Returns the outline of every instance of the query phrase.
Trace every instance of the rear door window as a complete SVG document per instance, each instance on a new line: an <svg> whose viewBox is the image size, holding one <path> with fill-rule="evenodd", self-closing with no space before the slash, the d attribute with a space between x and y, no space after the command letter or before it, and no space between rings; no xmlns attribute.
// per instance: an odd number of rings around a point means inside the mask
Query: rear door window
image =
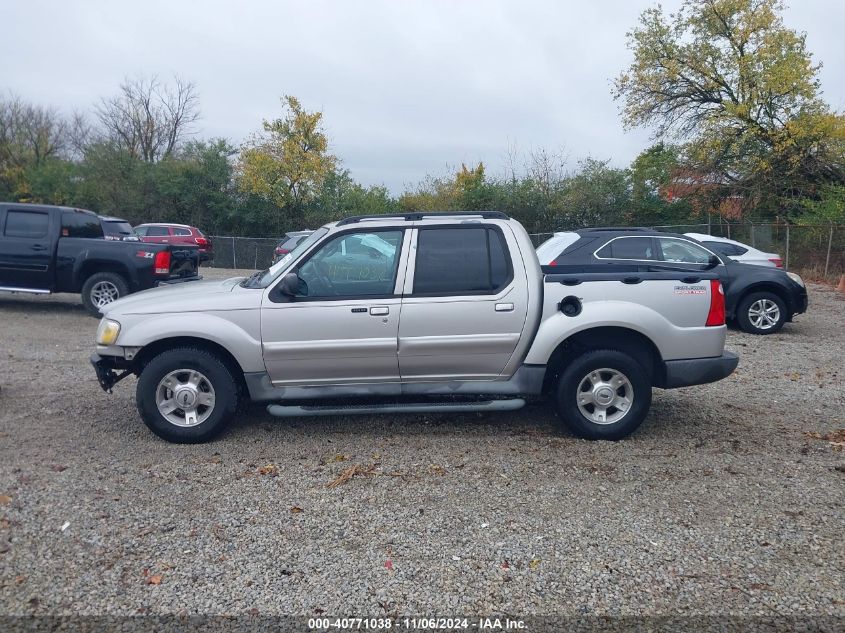
<svg viewBox="0 0 845 633"><path fill-rule="evenodd" d="M656 260L654 240L650 237L639 236L637 237L621 237L615 238L606 244L596 252L596 257L600 259L647 260Z"/></svg>
<svg viewBox="0 0 845 633"><path fill-rule="evenodd" d="M413 295L446 295L491 294L496 293L509 283L512 275L507 249L500 231L487 227L467 228L420 228L418 236L413 288Z"/></svg>
<svg viewBox="0 0 845 633"><path fill-rule="evenodd" d="M10 209L7 213L4 234L7 237L34 238L42 238L47 236L49 227L49 215L45 212L16 210Z"/></svg>
<svg viewBox="0 0 845 633"><path fill-rule="evenodd" d="M62 224L61 237L78 238L101 239L105 236L99 217L93 214L80 212L64 212L62 215Z"/></svg>
<svg viewBox="0 0 845 633"><path fill-rule="evenodd" d="M169 235L169 231L167 227L157 226L149 226L147 228L146 237L154 237L167 236Z"/></svg>
<svg viewBox="0 0 845 633"><path fill-rule="evenodd" d="M173 228L172 231L174 235L183 236L189 236L191 235L191 231L189 229L179 228Z"/></svg>

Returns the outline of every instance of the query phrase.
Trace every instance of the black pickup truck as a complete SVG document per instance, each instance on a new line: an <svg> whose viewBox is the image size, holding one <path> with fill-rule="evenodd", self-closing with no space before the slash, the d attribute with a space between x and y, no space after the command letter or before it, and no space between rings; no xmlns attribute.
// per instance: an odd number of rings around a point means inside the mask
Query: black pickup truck
<svg viewBox="0 0 845 633"><path fill-rule="evenodd" d="M105 240L99 216L90 211L65 207L16 203L0 203L0 291L45 294L60 292L81 293L84 306L92 315L99 315L102 307L123 296L165 283L175 283L198 280L199 247Z"/></svg>

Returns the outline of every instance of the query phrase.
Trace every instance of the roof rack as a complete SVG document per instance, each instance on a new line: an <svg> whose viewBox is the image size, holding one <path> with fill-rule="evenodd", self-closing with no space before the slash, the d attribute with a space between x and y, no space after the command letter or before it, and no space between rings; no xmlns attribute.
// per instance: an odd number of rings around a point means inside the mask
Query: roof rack
<svg viewBox="0 0 845 633"><path fill-rule="evenodd" d="M579 229L575 231L581 233L602 232L654 232L654 229L646 227L589 227L585 228Z"/></svg>
<svg viewBox="0 0 845 633"><path fill-rule="evenodd" d="M372 215L352 216L344 218L337 222L337 226L356 223L367 220L389 220L402 219L406 221L418 221L428 218L461 217L480 217L486 219L496 219L507 220L511 218L503 212L493 211L476 211L474 212L418 212L395 214Z"/></svg>

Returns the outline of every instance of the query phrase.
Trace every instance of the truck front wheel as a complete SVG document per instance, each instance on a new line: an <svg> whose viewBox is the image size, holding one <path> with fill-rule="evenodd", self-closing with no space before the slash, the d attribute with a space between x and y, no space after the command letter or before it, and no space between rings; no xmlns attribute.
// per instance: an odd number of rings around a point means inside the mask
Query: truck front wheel
<svg viewBox="0 0 845 633"><path fill-rule="evenodd" d="M648 372L634 357L616 350L592 350L585 353L570 363L561 374L556 393L558 414L562 424L577 436L588 439L619 440L631 434L641 425L649 410L652 392Z"/></svg>
<svg viewBox="0 0 845 633"><path fill-rule="evenodd" d="M145 365L137 382L136 399L138 410L145 424L159 437L174 443L201 443L211 439L222 431L232 419L238 403L238 388L230 370L218 357L203 349L187 347L169 350L156 356Z"/></svg>
<svg viewBox="0 0 845 633"><path fill-rule="evenodd" d="M86 279L82 287L81 294L83 304L90 314L100 317L103 310L111 303L129 294L129 288L125 279L119 274L111 272L100 272L92 275Z"/></svg>

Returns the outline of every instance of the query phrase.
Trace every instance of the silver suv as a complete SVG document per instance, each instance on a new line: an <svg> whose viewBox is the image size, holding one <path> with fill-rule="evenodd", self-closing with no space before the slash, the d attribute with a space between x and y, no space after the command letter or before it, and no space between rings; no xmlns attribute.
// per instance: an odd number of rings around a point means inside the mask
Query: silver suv
<svg viewBox="0 0 845 633"><path fill-rule="evenodd" d="M719 281L705 268L636 273L596 272L544 275L525 228L500 212L350 217L318 229L272 267L244 278L194 283L181 289L159 289L124 298L111 305L97 331L97 352L91 357L101 386L108 391L127 374L138 375L136 402L143 421L157 434L173 442L202 442L219 433L233 417L240 397L266 403L274 416L292 416L409 411L499 411L520 408L527 398L547 396L556 403L562 422L575 433L586 438L619 439L633 432L647 415L653 386L667 388L715 381L732 373L738 357L725 351L724 299Z"/></svg>

